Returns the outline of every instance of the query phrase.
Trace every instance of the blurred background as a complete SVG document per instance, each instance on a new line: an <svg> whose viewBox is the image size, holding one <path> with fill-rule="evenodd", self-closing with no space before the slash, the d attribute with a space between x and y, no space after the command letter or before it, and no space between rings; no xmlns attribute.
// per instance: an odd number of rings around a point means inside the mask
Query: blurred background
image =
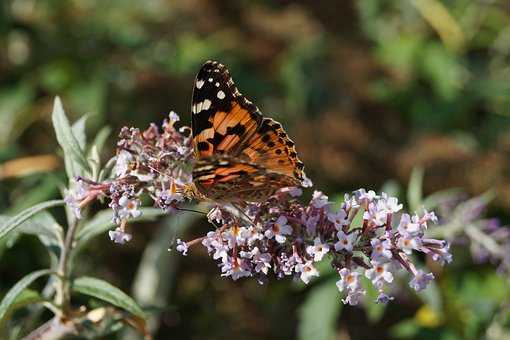
<svg viewBox="0 0 510 340"><path fill-rule="evenodd" d="M114 153L116 136L122 126L146 127L150 122L159 123L171 109L179 113L184 124L190 124L190 102L194 77L204 60L215 59L227 65L241 92L257 104L263 113L282 122L293 139L315 187L335 197L360 187L390 191L404 200L413 167L423 168L423 195L458 187L466 198L492 190L487 216L503 228L510 219L510 2L503 0L218 1L194 0L183 1L3 0L0 5L0 213L10 215L37 202L58 197L65 175L51 123L51 108L54 95L60 95L72 121L88 113L87 132L92 137L105 125L112 131L102 158L107 160ZM76 271L82 274L94 274L133 294L145 306L158 306L151 321L157 339L292 339L296 338L335 339L406 339L509 338L507 327L510 322L508 275L498 269L497 261L480 261L470 240L453 247L454 263L438 274L437 285L420 298L404 288L388 306L341 307L340 296L321 284L333 278L326 275L306 287L289 281L274 281L262 287L253 280L232 281L220 277L215 263L199 247L183 258L166 251L177 228L181 238L192 239L210 228L200 217L181 216L135 226L133 241L123 246L114 245L103 234L85 249ZM27 272L48 265L44 249L33 237L24 237L0 248L0 296ZM137 338L129 332L117 332L110 339Z"/></svg>

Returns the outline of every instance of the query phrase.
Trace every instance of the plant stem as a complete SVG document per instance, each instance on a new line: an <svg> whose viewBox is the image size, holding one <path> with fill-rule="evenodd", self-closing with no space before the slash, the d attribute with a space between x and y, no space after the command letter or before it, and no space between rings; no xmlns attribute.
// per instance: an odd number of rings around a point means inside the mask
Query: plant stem
<svg viewBox="0 0 510 340"><path fill-rule="evenodd" d="M64 246L60 255L58 266L57 273L60 277L57 283L57 294L55 298L55 301L57 305L61 306L63 316L68 315L70 308L69 266L68 267L68 262L71 253L74 246L74 240L77 229L78 223L74 220L70 225L67 231L64 242Z"/></svg>
<svg viewBox="0 0 510 340"><path fill-rule="evenodd" d="M57 316L54 317L39 327L22 339L25 340L32 340L43 339L47 340L60 339L68 335L77 333L74 323L71 321L66 321L62 319Z"/></svg>

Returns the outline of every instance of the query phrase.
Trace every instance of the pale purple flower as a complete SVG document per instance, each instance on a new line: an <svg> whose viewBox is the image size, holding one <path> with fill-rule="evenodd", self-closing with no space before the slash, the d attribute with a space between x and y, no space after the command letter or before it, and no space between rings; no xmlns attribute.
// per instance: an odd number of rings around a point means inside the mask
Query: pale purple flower
<svg viewBox="0 0 510 340"><path fill-rule="evenodd" d="M317 270L313 265L313 261L309 261L303 264L300 263L296 265L296 269L295 269L297 273L300 273L300 279L306 284L308 284L310 280L314 277L318 277L319 276L319 272Z"/></svg>
<svg viewBox="0 0 510 340"><path fill-rule="evenodd" d="M243 238L248 245L252 245L253 244L257 241L263 240L265 236L261 233L261 229L258 225L256 226L252 225L247 228L244 228L241 233L242 238Z"/></svg>
<svg viewBox="0 0 510 340"><path fill-rule="evenodd" d="M334 246L336 251L340 251L344 250L348 252L352 252L353 248L358 236L358 232L354 231L346 234L342 231L338 231L337 234L338 242L336 242Z"/></svg>
<svg viewBox="0 0 510 340"><path fill-rule="evenodd" d="M243 252L244 257L250 258L255 265L255 272L259 273L260 272L261 272L266 275L267 275L268 271L271 267L271 255L268 253L261 253L258 247L254 247L251 252Z"/></svg>
<svg viewBox="0 0 510 340"><path fill-rule="evenodd" d="M317 224L320 218L320 215L316 214L316 215L309 216L303 215L302 218L302 222L306 228L307 234L311 236L315 236L316 232Z"/></svg>
<svg viewBox="0 0 510 340"><path fill-rule="evenodd" d="M68 207L72 209L74 216L78 219L82 219L81 210L81 203L87 198L89 190L89 185L82 180L76 180L71 183L72 189L66 190L65 194L64 201Z"/></svg>
<svg viewBox="0 0 510 340"><path fill-rule="evenodd" d="M337 230L339 230L345 225L348 223L347 219L347 215L345 211L342 209L340 209L336 212L328 212L327 216L328 220L334 224Z"/></svg>
<svg viewBox="0 0 510 340"><path fill-rule="evenodd" d="M127 174L131 168L131 164L133 163L133 155L129 152L125 150L121 150L118 154L116 158L115 169L115 174L118 178Z"/></svg>
<svg viewBox="0 0 510 340"><path fill-rule="evenodd" d="M372 283L376 288L381 289L385 282L390 283L393 281L392 264L388 262L384 263L372 260L371 262L372 268L365 270L365 276L372 281Z"/></svg>
<svg viewBox="0 0 510 340"><path fill-rule="evenodd" d="M418 292L424 290L428 285L434 278L434 275L431 273L426 273L422 270L418 270L411 281L409 283L410 287L417 291Z"/></svg>
<svg viewBox="0 0 510 340"><path fill-rule="evenodd" d="M409 255L412 254L413 249L414 250L421 250L421 246L422 242L420 237L407 233L401 233L397 240L397 247Z"/></svg>
<svg viewBox="0 0 510 340"><path fill-rule="evenodd" d="M341 299L344 304L348 304L352 306L358 305L363 297L366 295L366 291L361 289L358 290L350 291L349 290L345 299Z"/></svg>
<svg viewBox="0 0 510 340"><path fill-rule="evenodd" d="M344 304L357 305L366 293L361 284L360 279L360 273L351 270L347 268L342 268L339 272L340 276L340 280L336 282L336 286L340 292L346 292L346 298L341 300Z"/></svg>
<svg viewBox="0 0 510 340"><path fill-rule="evenodd" d="M381 195L381 199L377 202L377 206L378 210L381 210L386 212L386 214L394 213L398 212L403 208L403 204L399 204L397 198L395 197L388 197L387 193L382 193Z"/></svg>
<svg viewBox="0 0 510 340"><path fill-rule="evenodd" d="M379 197L373 190L369 190L368 192L364 189L362 188L355 191L354 190L354 194L358 202L364 202L365 204L371 202Z"/></svg>
<svg viewBox="0 0 510 340"><path fill-rule="evenodd" d="M176 112L172 111L170 111L169 116L169 118L170 122L174 123L180 121L180 117L179 116Z"/></svg>
<svg viewBox="0 0 510 340"><path fill-rule="evenodd" d="M228 258L223 264L221 268L222 273L221 276L227 277L229 276L235 281L243 277L248 277L252 275L251 271L248 270L245 266L244 260L237 258Z"/></svg>
<svg viewBox="0 0 510 340"><path fill-rule="evenodd" d="M318 190L314 191L311 203L315 208L320 209L324 207L329 204L328 198L325 194L320 191L316 191Z"/></svg>
<svg viewBox="0 0 510 340"><path fill-rule="evenodd" d="M342 292L345 290L357 290L361 288L360 275L360 273L351 270L347 268L342 268L339 272L340 276L340 280L336 282L337 287L340 292Z"/></svg>
<svg viewBox="0 0 510 340"><path fill-rule="evenodd" d="M391 259L392 258L392 254L391 250L392 248L391 241L387 239L381 240L377 238L375 238L371 240L372 251L371 255L372 259L377 259L382 257L387 259Z"/></svg>
<svg viewBox="0 0 510 340"><path fill-rule="evenodd" d="M216 259L221 259L221 262L226 263L228 258L228 253L229 249L228 245L224 243L220 240L221 241L214 241L211 244L213 248L213 259L218 260Z"/></svg>
<svg viewBox="0 0 510 340"><path fill-rule="evenodd" d="M288 222L286 217L285 216L281 216L276 220L278 221L271 223L270 228L266 230L264 234L268 239L272 239L274 237L277 242L279 243L283 243L287 240L286 239L285 235L291 235L293 230L291 226L287 224Z"/></svg>
<svg viewBox="0 0 510 340"><path fill-rule="evenodd" d="M110 230L108 233L111 240L115 243L119 244L123 244L130 241L132 239L132 235L125 232L123 228L122 227L118 227L114 230Z"/></svg>
<svg viewBox="0 0 510 340"><path fill-rule="evenodd" d="M394 300L394 297L390 296L389 296L383 292L380 292L377 297L375 301L377 303L387 304L390 301Z"/></svg>
<svg viewBox="0 0 510 340"><path fill-rule="evenodd" d="M314 245L309 245L311 246L306 247L306 251L309 255L313 257L313 261L316 262L321 261L323 257L327 254L329 250L329 246L325 243L322 243L320 238L318 237L317 236L314 240Z"/></svg>
<svg viewBox="0 0 510 340"><path fill-rule="evenodd" d="M356 199L355 196L351 196L348 194L344 194L344 201L341 206L341 208L347 212L351 210L352 209L357 209L360 207L359 203Z"/></svg>
<svg viewBox="0 0 510 340"><path fill-rule="evenodd" d="M399 225L397 229L399 233L403 234L416 235L416 234L421 232L421 229L420 224L413 221L412 220L409 214L405 213L401 216Z"/></svg>
<svg viewBox="0 0 510 340"><path fill-rule="evenodd" d="M177 239L176 242L176 250L180 253L185 256L187 256L188 248L188 247L187 243L182 241L181 239Z"/></svg>
<svg viewBox="0 0 510 340"><path fill-rule="evenodd" d="M142 213L139 209L141 203L140 200L136 199L130 199L125 195L120 198L118 203L119 203L120 210L118 212L118 217L120 220L124 220L130 218L135 218L140 217Z"/></svg>

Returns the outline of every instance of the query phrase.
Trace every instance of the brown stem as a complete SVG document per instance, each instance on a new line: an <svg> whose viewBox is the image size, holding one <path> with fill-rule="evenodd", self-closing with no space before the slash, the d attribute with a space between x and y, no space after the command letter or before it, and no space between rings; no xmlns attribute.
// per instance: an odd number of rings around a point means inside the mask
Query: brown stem
<svg viewBox="0 0 510 340"><path fill-rule="evenodd" d="M38 340L42 339L47 340L56 340L61 339L68 335L77 334L77 329L76 331L75 325L72 321L63 319L57 316L54 317L39 327L22 339L25 340Z"/></svg>

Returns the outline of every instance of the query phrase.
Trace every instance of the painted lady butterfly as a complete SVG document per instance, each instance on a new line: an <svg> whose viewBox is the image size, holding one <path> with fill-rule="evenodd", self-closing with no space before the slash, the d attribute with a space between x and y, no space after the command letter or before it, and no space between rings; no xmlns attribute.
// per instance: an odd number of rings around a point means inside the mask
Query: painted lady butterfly
<svg viewBox="0 0 510 340"><path fill-rule="evenodd" d="M300 186L306 177L303 170L304 165L298 158L292 141L279 123L262 115L258 108L242 95L236 87L225 66L215 61L207 61L196 76L192 101L192 127L194 152L197 160L193 169L193 182L195 191L203 198L223 202L254 201L263 201L281 187Z"/></svg>

